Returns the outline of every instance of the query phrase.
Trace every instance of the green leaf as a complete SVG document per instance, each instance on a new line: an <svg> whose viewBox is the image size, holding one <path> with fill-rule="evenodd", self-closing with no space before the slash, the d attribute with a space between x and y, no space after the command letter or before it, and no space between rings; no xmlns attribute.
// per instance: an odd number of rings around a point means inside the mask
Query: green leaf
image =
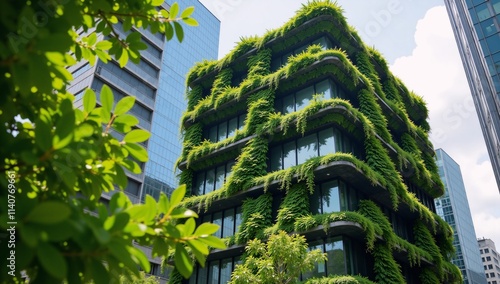
<svg viewBox="0 0 500 284"><path fill-rule="evenodd" d="M175 29L175 33L177 38L179 42L182 42L184 37L184 34L182 26L177 22L173 22L173 23Z"/></svg>
<svg viewBox="0 0 500 284"><path fill-rule="evenodd" d="M194 233L195 236L208 236L218 231L220 227L219 225L210 223L203 223L198 227Z"/></svg>
<svg viewBox="0 0 500 284"><path fill-rule="evenodd" d="M51 134L52 123L50 120L50 114L44 109L40 110L40 114L39 118L35 120L35 141L38 146L44 151L46 151L52 147L52 143Z"/></svg>
<svg viewBox="0 0 500 284"><path fill-rule="evenodd" d="M141 169L139 165L135 162L131 160L127 159L126 159L121 162L121 165L131 172L135 174L140 174L142 170Z"/></svg>
<svg viewBox="0 0 500 284"><path fill-rule="evenodd" d="M53 138L52 144L54 149L60 149L66 146L71 142L73 137L73 133L75 129L75 113L72 111L63 114L59 120L56 125L55 134Z"/></svg>
<svg viewBox="0 0 500 284"><path fill-rule="evenodd" d="M92 279L95 284L106 284L110 283L110 274L104 266L102 261L96 259L92 259L91 266L92 275Z"/></svg>
<svg viewBox="0 0 500 284"><path fill-rule="evenodd" d="M91 33L87 38L87 43L89 46L93 46L96 42L97 40L97 36L95 32Z"/></svg>
<svg viewBox="0 0 500 284"><path fill-rule="evenodd" d="M131 96L127 96L123 98L116 104L116 106L114 112L115 115L118 116L123 114L129 111L133 106L135 102L135 97Z"/></svg>
<svg viewBox="0 0 500 284"><path fill-rule="evenodd" d="M179 6L177 2L174 2L170 8L169 15L170 20L174 20L177 16L179 11Z"/></svg>
<svg viewBox="0 0 500 284"><path fill-rule="evenodd" d="M124 245L117 242L110 242L107 246L110 250L112 255L118 260L124 264L127 267L137 276L138 276L139 272L137 268L137 263L133 261L130 254L127 249L127 246Z"/></svg>
<svg viewBox="0 0 500 284"><path fill-rule="evenodd" d="M68 205L64 203L56 201L44 201L33 208L26 218L26 222L27 221L40 224L53 224L61 222L67 219L70 215L71 211Z"/></svg>
<svg viewBox="0 0 500 284"><path fill-rule="evenodd" d="M153 243L152 252L152 257L163 256L169 255L168 254L169 247L163 238L156 238Z"/></svg>
<svg viewBox="0 0 500 284"><path fill-rule="evenodd" d="M108 50L112 47L112 43L110 41L106 40L101 40L103 41L98 42L95 47L97 49L104 50Z"/></svg>
<svg viewBox="0 0 500 284"><path fill-rule="evenodd" d="M170 203L168 197L164 194L166 193L161 192L160 195L158 203L159 209L159 213L165 214L165 213L169 211L170 207Z"/></svg>
<svg viewBox="0 0 500 284"><path fill-rule="evenodd" d="M164 0L153 0L152 3L153 6L161 6L159 5L163 4Z"/></svg>
<svg viewBox="0 0 500 284"><path fill-rule="evenodd" d="M196 227L196 223L194 219L195 218L189 218L185 223L184 231L184 235L188 236L192 235Z"/></svg>
<svg viewBox="0 0 500 284"><path fill-rule="evenodd" d="M141 34L138 32L132 32L128 34L126 38L126 42L130 43L135 42L137 42L141 41Z"/></svg>
<svg viewBox="0 0 500 284"><path fill-rule="evenodd" d="M105 120L104 123L106 123L110 120L111 112L113 106L114 98L112 91L110 87L106 85L103 85L101 89L100 96L101 106L102 104L101 114Z"/></svg>
<svg viewBox="0 0 500 284"><path fill-rule="evenodd" d="M88 113L89 113L95 108L96 104L96 97L95 93L92 89L88 88L85 91L83 98L83 103L84 111Z"/></svg>
<svg viewBox="0 0 500 284"><path fill-rule="evenodd" d="M171 214L171 218L177 219L194 217L196 218L199 216L194 211L189 209L183 208L176 208L172 210Z"/></svg>
<svg viewBox="0 0 500 284"><path fill-rule="evenodd" d="M124 142L129 143L139 143L145 141L149 138L151 134L148 131L140 129L135 129L128 133L127 133L123 139Z"/></svg>
<svg viewBox="0 0 500 284"><path fill-rule="evenodd" d="M187 279L191 274L193 270L193 266L192 265L191 260L186 250L183 245L179 244L177 244L175 249L175 253L174 260L175 266L182 276Z"/></svg>
<svg viewBox="0 0 500 284"><path fill-rule="evenodd" d="M127 49L123 49L121 54L119 60L118 59L120 67L122 68L127 64L129 57L128 51Z"/></svg>
<svg viewBox="0 0 500 284"><path fill-rule="evenodd" d="M170 200L170 204L172 207L176 207L181 201L184 197L186 192L186 185L184 184L182 185L181 185L176 189L172 192L171 198Z"/></svg>
<svg viewBox="0 0 500 284"><path fill-rule="evenodd" d="M167 41L171 40L173 38L174 34L174 30L170 22L166 22L165 25L165 34Z"/></svg>
<svg viewBox="0 0 500 284"><path fill-rule="evenodd" d="M147 162L148 158L148 154L146 150L141 146L136 144L128 143L127 143L122 146L129 152L130 155L136 159L141 162Z"/></svg>
<svg viewBox="0 0 500 284"><path fill-rule="evenodd" d="M186 18L182 20L184 23L190 26L197 26L199 25L197 21L193 18Z"/></svg>
<svg viewBox="0 0 500 284"><path fill-rule="evenodd" d="M147 257L143 251L135 247L127 247L128 250L135 262L139 264L145 272L149 273L151 268L150 265L150 263Z"/></svg>
<svg viewBox="0 0 500 284"><path fill-rule="evenodd" d="M115 176L114 181L120 188L121 189L125 189L127 185L128 181L127 177L123 169L119 164L115 164L115 167L114 167L116 175Z"/></svg>
<svg viewBox="0 0 500 284"><path fill-rule="evenodd" d="M194 11L194 6L190 6L186 8L181 14L181 18L186 18L190 16Z"/></svg>
<svg viewBox="0 0 500 284"><path fill-rule="evenodd" d="M49 274L58 279L62 279L66 277L67 271L67 265L65 260L59 251L53 246L47 243L40 243L37 249L37 256L42 266Z"/></svg>
<svg viewBox="0 0 500 284"><path fill-rule="evenodd" d="M212 236L208 236L200 238L198 240L210 246L211 247L221 249L225 249L226 247L225 243L220 239L216 237Z"/></svg>
<svg viewBox="0 0 500 284"><path fill-rule="evenodd" d="M191 250L202 267L204 267L205 263L206 257L209 253L208 246L205 244L197 240L189 240L187 243Z"/></svg>

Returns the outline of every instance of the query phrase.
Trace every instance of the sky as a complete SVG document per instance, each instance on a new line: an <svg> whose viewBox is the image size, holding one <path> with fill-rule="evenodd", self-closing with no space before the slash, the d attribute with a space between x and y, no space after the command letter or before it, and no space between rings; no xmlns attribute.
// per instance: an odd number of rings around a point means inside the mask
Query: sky
<svg viewBox="0 0 500 284"><path fill-rule="evenodd" d="M493 173L465 74L458 51L447 13L442 0L374 0L370 1L352 0L338 0L337 2L342 8L349 24L356 28L364 42L369 46L373 46L385 56L393 73L402 79L406 86L425 99L429 111L431 130L430 139L436 149L441 148L446 152L460 165L465 185L477 237L483 237L492 239L500 251L500 195ZM228 53L242 37L264 34L268 30L279 27L292 17L306 0L199 0L221 20L219 59Z"/></svg>

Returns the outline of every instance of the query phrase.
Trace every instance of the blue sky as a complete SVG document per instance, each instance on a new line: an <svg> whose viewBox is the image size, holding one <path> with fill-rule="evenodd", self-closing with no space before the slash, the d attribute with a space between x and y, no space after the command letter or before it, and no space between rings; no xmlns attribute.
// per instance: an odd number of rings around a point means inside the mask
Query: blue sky
<svg viewBox="0 0 500 284"><path fill-rule="evenodd" d="M354 26L366 44L373 46L383 54L389 63L391 71L403 80L408 87L426 100L430 111L431 140L436 148L442 148L460 165L468 196L477 236L491 238L500 248L500 195L493 174L465 76L444 4L441 0L374 0L370 1L352 0L338 0L337 2L343 9L348 22ZM261 35L267 30L279 27L295 14L305 1L288 0L199 0L221 20L221 27L219 57L223 56L232 49L241 36Z"/></svg>

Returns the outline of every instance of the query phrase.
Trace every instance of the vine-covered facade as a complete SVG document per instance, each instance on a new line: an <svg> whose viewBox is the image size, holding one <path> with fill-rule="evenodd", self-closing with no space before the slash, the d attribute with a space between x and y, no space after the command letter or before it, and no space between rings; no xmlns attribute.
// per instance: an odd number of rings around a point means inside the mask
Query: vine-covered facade
<svg viewBox="0 0 500 284"><path fill-rule="evenodd" d="M229 248L212 251L204 268L197 267L188 283L227 283L236 264L242 261L245 243L254 238L264 239L280 230L303 234L312 248L317 248L327 253L328 261L316 266L314 271L301 276L302 280L312 283L332 283L336 279L345 283L460 283L460 271L448 261L453 252L451 228L435 213L433 198L443 195L443 187L436 168L433 148L428 138L427 109L422 99L408 90L388 69L387 64L377 51L364 45L358 35L346 22L340 7L330 1L312 1L300 9L295 17L281 27L262 36L243 39L232 52L219 61L207 61L197 64L188 75L188 107L182 119L184 144L178 167L182 170L181 181L191 188L191 196L185 204L196 209L201 221L220 224L219 236L225 238ZM170 282L182 281L174 275Z"/></svg>

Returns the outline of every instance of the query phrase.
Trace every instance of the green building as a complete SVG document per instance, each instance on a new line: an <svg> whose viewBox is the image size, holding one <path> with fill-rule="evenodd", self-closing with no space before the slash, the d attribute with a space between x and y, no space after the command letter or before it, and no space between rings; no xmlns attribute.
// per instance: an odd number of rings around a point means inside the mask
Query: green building
<svg viewBox="0 0 500 284"><path fill-rule="evenodd" d="M188 107L182 119L184 143L178 166L182 171L180 180L192 190L187 205L198 210L201 221L221 224L218 235L227 240L228 248L211 252L205 268L197 267L188 283L227 283L236 264L241 263L246 242L254 238L263 239L280 230L304 234L312 248L319 248L328 254L328 262L317 265L314 271L301 276L302 280L325 277L331 279L349 275L363 276L362 283L460 283L460 271L448 261L453 253L451 229L435 212L433 199L443 194L444 190L437 171L432 144L428 140L428 111L422 98L412 93L389 70L386 62L377 51L363 44L356 32L347 24L340 7L329 1L313 1L306 5L285 25L262 36L243 39L232 52L219 61L207 61L197 64L188 75Z"/></svg>

